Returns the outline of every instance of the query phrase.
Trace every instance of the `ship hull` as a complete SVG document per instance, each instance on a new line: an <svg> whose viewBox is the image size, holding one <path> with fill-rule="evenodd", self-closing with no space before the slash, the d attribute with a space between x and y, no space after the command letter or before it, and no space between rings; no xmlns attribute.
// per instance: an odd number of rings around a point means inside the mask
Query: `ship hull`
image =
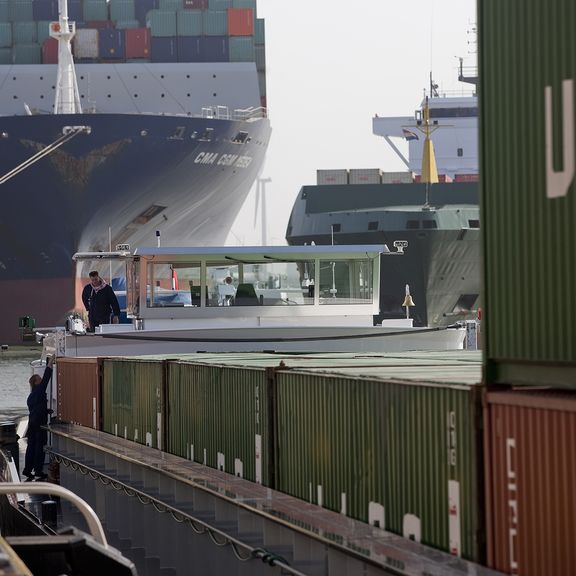
<svg viewBox="0 0 576 576"><path fill-rule="evenodd" d="M477 183L434 185L427 195L424 185L419 184L304 187L294 205L286 237L289 244L357 244L386 243L392 251L396 240L407 241L407 246L402 258L381 258L380 314L375 317L375 324L387 319L405 317L407 311L403 307L406 285L408 285L415 305L408 310L415 326L446 326L456 322L476 318L480 294L480 248L479 209L477 198ZM338 226L336 233L332 233L334 224ZM417 222L418 228L408 228Z"/></svg>
<svg viewBox="0 0 576 576"><path fill-rule="evenodd" d="M194 117L124 114L83 114L0 117L0 171L5 174L60 137L65 126L88 126L91 133L77 136L0 186L4 208L0 214L0 290L3 296L0 306L0 340L10 343L19 340L17 318L29 314L42 326L59 325L75 304L75 275L84 276L87 271L74 269L72 255L77 251L107 250L122 242L133 246L156 245L158 230L163 245L222 245L261 167L270 133L268 120L238 121ZM240 132L249 133L243 142L234 141Z"/></svg>

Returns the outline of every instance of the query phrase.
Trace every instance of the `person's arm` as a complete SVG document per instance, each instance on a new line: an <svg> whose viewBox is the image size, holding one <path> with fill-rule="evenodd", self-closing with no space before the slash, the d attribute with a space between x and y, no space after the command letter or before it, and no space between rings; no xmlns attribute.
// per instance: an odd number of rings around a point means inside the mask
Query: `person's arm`
<svg viewBox="0 0 576 576"><path fill-rule="evenodd" d="M112 308L113 317L111 322L115 324L119 323L120 312L120 308L119 303L114 291L110 285L110 304Z"/></svg>
<svg viewBox="0 0 576 576"><path fill-rule="evenodd" d="M82 300L86 311L89 311L89 290L90 286L85 286L82 292Z"/></svg>
<svg viewBox="0 0 576 576"><path fill-rule="evenodd" d="M51 379L53 372L53 367L54 357L48 357L47 364L43 376L41 383L36 387L43 393L45 393L48 385Z"/></svg>

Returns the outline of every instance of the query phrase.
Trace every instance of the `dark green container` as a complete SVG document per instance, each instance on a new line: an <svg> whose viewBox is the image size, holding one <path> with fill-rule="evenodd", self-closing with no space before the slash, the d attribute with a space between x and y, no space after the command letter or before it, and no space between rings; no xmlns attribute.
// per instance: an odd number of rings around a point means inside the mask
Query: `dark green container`
<svg viewBox="0 0 576 576"><path fill-rule="evenodd" d="M443 550L453 552L473 561L482 561L484 557L483 529L481 405L478 392L480 386L386 381L349 375L331 375L311 370L277 373L276 403L277 412L276 489Z"/></svg>
<svg viewBox="0 0 576 576"><path fill-rule="evenodd" d="M159 360L125 359L104 359L103 366L102 399L103 431L159 449L164 449L164 381L165 363Z"/></svg>
<svg viewBox="0 0 576 576"><path fill-rule="evenodd" d="M576 301L570 292L576 284L576 149L575 143L576 89L576 3L571 0L481 0L478 5L479 27L482 223L483 248L485 260L484 289L485 312L483 328L488 382L576 387Z"/></svg>
<svg viewBox="0 0 576 576"><path fill-rule="evenodd" d="M195 364L184 362L169 361L167 369L168 429L167 451L171 453L244 478L252 481L269 485L269 448L268 383L265 369L245 369L239 367Z"/></svg>

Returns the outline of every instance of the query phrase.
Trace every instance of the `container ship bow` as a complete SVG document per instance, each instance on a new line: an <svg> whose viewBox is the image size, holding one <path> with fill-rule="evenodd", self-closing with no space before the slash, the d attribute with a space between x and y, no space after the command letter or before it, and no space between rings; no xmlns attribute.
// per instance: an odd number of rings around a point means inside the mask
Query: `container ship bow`
<svg viewBox="0 0 576 576"><path fill-rule="evenodd" d="M0 18L0 47L0 73L0 191L3 205L0 215L0 334L1 343L18 341L18 317L31 316L39 327L61 324L75 305L86 270L75 268L71 256L77 251L100 251L122 244L136 246L157 244L157 233L170 245L222 245L262 166L270 135L270 125L266 115L264 22L256 17L256 0L164 0L68 1L21 0Z"/></svg>

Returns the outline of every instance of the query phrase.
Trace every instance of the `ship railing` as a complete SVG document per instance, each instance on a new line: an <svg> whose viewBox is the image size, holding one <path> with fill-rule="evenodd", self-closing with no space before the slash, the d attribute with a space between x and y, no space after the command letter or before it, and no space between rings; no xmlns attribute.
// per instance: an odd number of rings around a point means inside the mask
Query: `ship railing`
<svg viewBox="0 0 576 576"><path fill-rule="evenodd" d="M201 117L208 119L233 120L238 121L246 121L264 118L267 116L267 109L263 107L250 107L242 109L234 109L232 114L227 106L208 106L201 109Z"/></svg>
<svg viewBox="0 0 576 576"><path fill-rule="evenodd" d="M250 120L264 118L267 116L267 109L263 107L250 107L245 109L235 109L233 115L233 120Z"/></svg>
<svg viewBox="0 0 576 576"><path fill-rule="evenodd" d="M214 119L230 120L230 112L228 106L211 106L209 107L203 107L201 110L201 115L203 118Z"/></svg>

